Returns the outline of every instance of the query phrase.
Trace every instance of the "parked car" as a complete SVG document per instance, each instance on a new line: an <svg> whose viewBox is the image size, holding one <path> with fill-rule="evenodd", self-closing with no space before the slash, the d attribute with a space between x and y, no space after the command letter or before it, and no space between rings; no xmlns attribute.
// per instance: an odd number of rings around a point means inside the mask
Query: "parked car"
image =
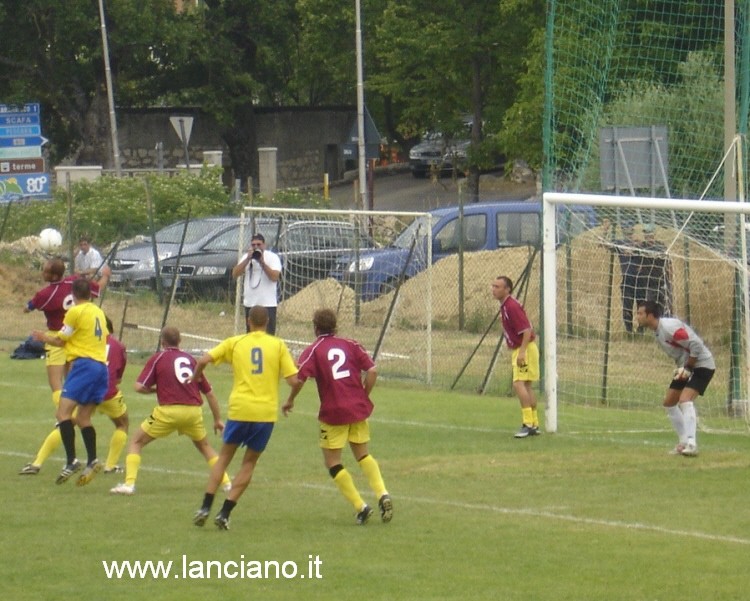
<svg viewBox="0 0 750 601"><path fill-rule="evenodd" d="M451 137L441 132L435 131L427 132L419 143L412 147L409 152L409 163L411 172L414 177L426 177L433 169L439 172L451 170L454 164L458 164L457 158L463 157L464 164L470 142L470 137L473 119L467 115L463 120L463 127L461 133L455 137Z"/></svg>
<svg viewBox="0 0 750 601"><path fill-rule="evenodd" d="M432 255L428 261L426 228L427 218L418 218L402 231L388 247L362 252L357 259L351 254L342 255L337 261L331 277L359 291L363 300L371 300L392 290L400 277L410 278L422 271L430 264L459 251L459 207L453 206L430 211L432 218ZM503 202L474 203L464 207L464 232L463 247L465 251L491 250L506 247L541 244L541 203L537 201ZM596 225L596 215L592 208L587 206L576 206L569 209L558 209L557 217L563 236L572 237ZM568 219L569 211L575 213L575 217Z"/></svg>
<svg viewBox="0 0 750 601"><path fill-rule="evenodd" d="M179 251L184 231L183 254L192 254L206 248L214 248L222 244L216 240L231 231L239 232L239 217L212 217L190 220L185 232L185 220L167 226L155 233L157 255L160 262L176 255ZM156 274L155 263L152 241L147 237L140 237L131 243L121 246L110 263L112 271L110 282L114 285L145 286L154 287ZM236 235L234 248L237 248L238 239Z"/></svg>
<svg viewBox="0 0 750 601"><path fill-rule="evenodd" d="M341 253L352 253L357 248L369 250L376 246L371 238L360 233L352 223L341 221L315 220L284 220L280 218L257 222L258 229L266 239L266 247L279 255L282 262L282 276L279 288L282 299L291 296L315 280L326 279ZM180 258L178 287L181 294L208 297L233 298L234 283L231 274L232 267L238 263L239 223L237 219L237 226L225 230L201 246L183 254ZM160 262L160 270L163 283L170 287L177 267L177 257L171 256Z"/></svg>

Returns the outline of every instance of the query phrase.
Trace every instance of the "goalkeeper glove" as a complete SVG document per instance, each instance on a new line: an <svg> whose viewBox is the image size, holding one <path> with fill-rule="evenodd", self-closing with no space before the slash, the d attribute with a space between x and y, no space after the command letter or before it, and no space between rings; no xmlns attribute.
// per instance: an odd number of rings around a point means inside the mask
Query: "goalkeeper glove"
<svg viewBox="0 0 750 601"><path fill-rule="evenodd" d="M691 377L693 372L689 368L685 367L680 367L675 369L673 377L674 380L687 380Z"/></svg>

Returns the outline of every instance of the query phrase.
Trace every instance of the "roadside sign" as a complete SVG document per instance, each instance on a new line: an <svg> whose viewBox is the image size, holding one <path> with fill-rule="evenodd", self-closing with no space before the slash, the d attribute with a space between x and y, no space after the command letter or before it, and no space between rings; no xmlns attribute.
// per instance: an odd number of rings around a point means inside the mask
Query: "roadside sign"
<svg viewBox="0 0 750 601"><path fill-rule="evenodd" d="M40 105L36 103L27 103L22 105L10 105L0 104L0 160L7 159L41 158L41 147L49 141L41 135L40 116Z"/></svg>
<svg viewBox="0 0 750 601"><path fill-rule="evenodd" d="M44 170L44 159L31 157L27 158L23 158L6 160L0 160L0 175L42 173Z"/></svg>
<svg viewBox="0 0 750 601"><path fill-rule="evenodd" d="M5 203L27 197L50 197L50 178L48 174L44 173L35 173L32 174L0 175L0 203Z"/></svg>
<svg viewBox="0 0 750 601"><path fill-rule="evenodd" d="M175 130L179 138L183 144L187 145L189 141L191 133L194 118L190 116L170 116L170 122Z"/></svg>
<svg viewBox="0 0 750 601"><path fill-rule="evenodd" d="M0 148L0 160L9 159L38 158L42 156L41 146L21 146L23 147Z"/></svg>
<svg viewBox="0 0 750 601"><path fill-rule="evenodd" d="M41 135L41 129L40 125L36 124L34 125L0 126L0 137L32 136Z"/></svg>
<svg viewBox="0 0 750 601"><path fill-rule="evenodd" d="M11 137L6 137L0 136L0 148L12 148L32 146L41 146L47 143L49 140L41 136Z"/></svg>

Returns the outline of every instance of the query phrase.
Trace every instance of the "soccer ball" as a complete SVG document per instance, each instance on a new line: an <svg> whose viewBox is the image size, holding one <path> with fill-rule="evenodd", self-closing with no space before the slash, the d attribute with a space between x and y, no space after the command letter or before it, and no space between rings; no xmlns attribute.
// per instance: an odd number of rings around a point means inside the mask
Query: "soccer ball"
<svg viewBox="0 0 750 601"><path fill-rule="evenodd" d="M46 251L52 251L58 248L62 245L62 235L58 230L51 228L47 228L42 230L39 236L39 244L40 248Z"/></svg>

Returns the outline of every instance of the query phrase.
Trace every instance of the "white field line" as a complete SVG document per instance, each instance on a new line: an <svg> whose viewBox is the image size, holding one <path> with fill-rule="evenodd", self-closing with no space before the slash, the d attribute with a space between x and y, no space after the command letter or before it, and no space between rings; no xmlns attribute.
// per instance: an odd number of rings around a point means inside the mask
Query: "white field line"
<svg viewBox="0 0 750 601"><path fill-rule="evenodd" d="M583 517L540 509L524 508L520 509L480 503L468 503L427 497L409 496L396 496L397 501L447 507L469 512L484 512L503 515L548 519L554 521L574 523L583 525L662 534L669 536L689 538L750 546L750 539L691 530L673 529L645 523ZM180 470L149 466L144 466L139 470L168 475L182 475L205 479L206 471ZM312 490L334 494L339 494L334 486L307 482L295 483L275 482L274 487L279 485ZM29 454L10 451L0 451L0 455L29 458ZM254 481L268 482L265 478L254 475Z"/></svg>

